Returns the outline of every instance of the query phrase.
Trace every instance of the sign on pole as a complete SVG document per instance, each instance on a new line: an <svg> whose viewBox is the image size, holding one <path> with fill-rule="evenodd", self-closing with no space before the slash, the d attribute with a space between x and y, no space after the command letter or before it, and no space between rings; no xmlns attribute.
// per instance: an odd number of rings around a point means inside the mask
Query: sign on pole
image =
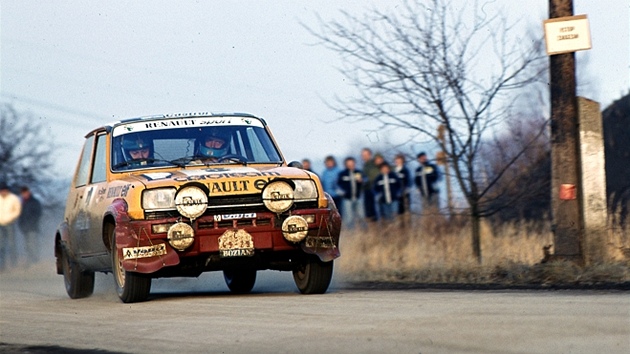
<svg viewBox="0 0 630 354"><path fill-rule="evenodd" d="M589 22L586 15L571 16L554 18L544 21L544 29L547 55L553 55L591 49L591 42Z"/></svg>

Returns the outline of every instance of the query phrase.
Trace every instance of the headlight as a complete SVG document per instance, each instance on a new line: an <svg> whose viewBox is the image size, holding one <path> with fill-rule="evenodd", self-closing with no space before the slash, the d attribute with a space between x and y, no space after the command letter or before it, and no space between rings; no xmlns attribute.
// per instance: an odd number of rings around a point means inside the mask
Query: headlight
<svg viewBox="0 0 630 354"><path fill-rule="evenodd" d="M143 209L148 210L167 209L171 209L175 208L174 197L177 189L171 188L159 188L157 189L150 189L143 191L142 198L142 205Z"/></svg>
<svg viewBox="0 0 630 354"><path fill-rule="evenodd" d="M192 245L194 241L194 231L192 227L185 223L181 222L173 225L169 228L167 236L169 244L174 248L180 251L182 251L186 249Z"/></svg>
<svg viewBox="0 0 630 354"><path fill-rule="evenodd" d="M317 190L314 181L310 180L292 180L295 184L294 198L297 200L306 199L317 199Z"/></svg>
<svg viewBox="0 0 630 354"><path fill-rule="evenodd" d="M291 208L294 201L294 191L290 184L284 181L275 181L267 184L262 193L263 203L270 211L277 213L281 213Z"/></svg>
<svg viewBox="0 0 630 354"><path fill-rule="evenodd" d="M208 201L208 197L205 191L198 187L194 186L188 186L179 190L175 198L175 205L179 213L185 217L192 219L195 219L200 216L203 215L207 208Z"/></svg>
<svg viewBox="0 0 630 354"><path fill-rule="evenodd" d="M308 232L308 225L306 220L300 216L294 215L289 217L283 222L282 227L283 237L284 235L285 239L291 242L299 242L303 240L306 236Z"/></svg>

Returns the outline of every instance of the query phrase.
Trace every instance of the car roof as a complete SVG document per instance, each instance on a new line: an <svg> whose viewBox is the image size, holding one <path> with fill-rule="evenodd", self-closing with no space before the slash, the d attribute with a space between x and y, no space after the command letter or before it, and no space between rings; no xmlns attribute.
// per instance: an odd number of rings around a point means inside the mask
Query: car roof
<svg viewBox="0 0 630 354"><path fill-rule="evenodd" d="M85 137L92 135L97 132L104 131L110 132L114 126L120 124L133 122L159 120L159 119L178 118L203 117L241 117L254 118L259 120L266 126L266 122L264 119L248 113L241 113L237 112L227 113L199 112L188 112L184 113L176 113L156 115L144 116L123 119L105 125L92 130Z"/></svg>

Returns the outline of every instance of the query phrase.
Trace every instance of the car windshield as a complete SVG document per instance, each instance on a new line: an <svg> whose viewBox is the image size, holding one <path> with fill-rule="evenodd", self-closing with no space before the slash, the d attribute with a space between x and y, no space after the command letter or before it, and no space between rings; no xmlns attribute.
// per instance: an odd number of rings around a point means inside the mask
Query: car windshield
<svg viewBox="0 0 630 354"><path fill-rule="evenodd" d="M136 121L120 124L114 127L113 131L111 167L113 171L123 171L156 167L205 165L230 163L243 164L270 163L282 163L282 158L262 122L258 119L246 117L194 117L192 118L177 118Z"/></svg>

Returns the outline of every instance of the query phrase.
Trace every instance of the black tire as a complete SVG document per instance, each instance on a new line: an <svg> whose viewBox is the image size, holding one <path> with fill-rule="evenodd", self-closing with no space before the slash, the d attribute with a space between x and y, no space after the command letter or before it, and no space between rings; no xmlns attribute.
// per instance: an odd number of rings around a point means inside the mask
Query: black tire
<svg viewBox="0 0 630 354"><path fill-rule="evenodd" d="M128 303L141 302L147 300L150 292L152 278L141 274L127 271L122 267L122 260L119 256L116 247L114 231L112 226L110 234L112 238L112 272L114 277L117 294L124 303Z"/></svg>
<svg viewBox="0 0 630 354"><path fill-rule="evenodd" d="M232 293L242 294L250 292L254 286L256 279L257 271L254 269L237 269L233 270L224 270L223 272L225 281L228 287Z"/></svg>
<svg viewBox="0 0 630 354"><path fill-rule="evenodd" d="M70 298L75 299L84 298L92 295L94 288L95 276L94 272L82 270L76 262L70 258L66 250L63 248L61 258L62 268L64 279L65 289Z"/></svg>
<svg viewBox="0 0 630 354"><path fill-rule="evenodd" d="M298 264L297 268L293 270L293 276L296 286L302 294L322 294L326 292L332 279L333 271L333 261L327 262L322 262L317 256L308 256Z"/></svg>

